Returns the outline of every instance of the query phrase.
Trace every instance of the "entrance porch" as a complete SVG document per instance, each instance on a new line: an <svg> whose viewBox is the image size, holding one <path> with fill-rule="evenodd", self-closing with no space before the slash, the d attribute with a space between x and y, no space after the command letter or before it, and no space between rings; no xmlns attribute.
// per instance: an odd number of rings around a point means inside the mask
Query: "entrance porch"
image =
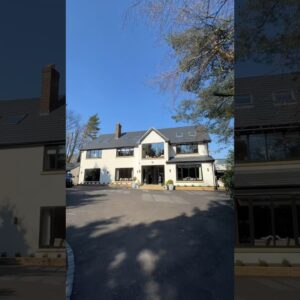
<svg viewBox="0 0 300 300"><path fill-rule="evenodd" d="M154 185L163 184L165 180L164 171L164 166L142 166L142 183L145 184L150 184Z"/></svg>

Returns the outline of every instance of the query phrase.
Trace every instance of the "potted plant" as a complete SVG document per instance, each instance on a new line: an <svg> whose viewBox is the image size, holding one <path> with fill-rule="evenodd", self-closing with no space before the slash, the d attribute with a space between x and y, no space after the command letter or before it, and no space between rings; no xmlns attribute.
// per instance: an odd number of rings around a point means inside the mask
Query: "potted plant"
<svg viewBox="0 0 300 300"><path fill-rule="evenodd" d="M169 190L174 190L174 184L172 179L168 179L170 180L167 180L166 185L167 185Z"/></svg>
<svg viewBox="0 0 300 300"><path fill-rule="evenodd" d="M134 177L133 179L132 188L136 189L139 188L140 183L138 179L136 178L138 177Z"/></svg>

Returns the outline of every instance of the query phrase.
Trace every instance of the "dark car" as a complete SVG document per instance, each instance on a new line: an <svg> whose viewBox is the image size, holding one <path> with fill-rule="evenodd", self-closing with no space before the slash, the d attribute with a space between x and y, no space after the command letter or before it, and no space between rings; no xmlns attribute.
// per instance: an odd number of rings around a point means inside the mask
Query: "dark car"
<svg viewBox="0 0 300 300"><path fill-rule="evenodd" d="M73 185L73 178L72 180L73 176L71 173L66 173L66 187L69 188L67 187L72 187Z"/></svg>

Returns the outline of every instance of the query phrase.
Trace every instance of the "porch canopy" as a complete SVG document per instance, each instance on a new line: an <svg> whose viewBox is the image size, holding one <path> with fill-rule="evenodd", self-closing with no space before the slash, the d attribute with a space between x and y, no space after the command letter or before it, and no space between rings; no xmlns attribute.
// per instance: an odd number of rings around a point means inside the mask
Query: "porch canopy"
<svg viewBox="0 0 300 300"><path fill-rule="evenodd" d="M214 162L214 159L210 156L194 156L190 157L186 156L188 157L173 157L169 159L166 163L169 164L186 163L193 163L210 162Z"/></svg>

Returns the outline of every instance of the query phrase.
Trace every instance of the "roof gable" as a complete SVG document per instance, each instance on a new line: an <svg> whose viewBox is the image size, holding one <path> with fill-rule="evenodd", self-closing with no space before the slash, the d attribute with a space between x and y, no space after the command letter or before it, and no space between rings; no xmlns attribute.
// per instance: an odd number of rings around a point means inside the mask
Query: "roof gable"
<svg viewBox="0 0 300 300"><path fill-rule="evenodd" d="M165 140L163 141L169 142L169 139L165 136L158 130L154 128L150 128L150 129L146 131L144 135L139 139L138 143L140 144L151 132L155 132L158 135L163 139Z"/></svg>

